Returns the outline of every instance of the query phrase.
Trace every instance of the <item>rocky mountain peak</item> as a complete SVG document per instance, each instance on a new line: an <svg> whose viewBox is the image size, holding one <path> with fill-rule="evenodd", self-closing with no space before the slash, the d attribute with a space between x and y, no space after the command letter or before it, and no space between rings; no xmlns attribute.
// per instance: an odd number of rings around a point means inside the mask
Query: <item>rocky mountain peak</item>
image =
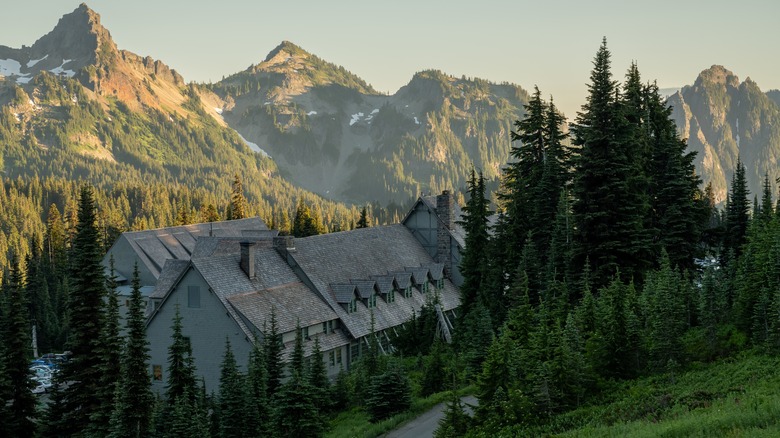
<svg viewBox="0 0 780 438"><path fill-rule="evenodd" d="M41 67L49 67L69 59L67 69L72 70L77 70L83 66L97 64L101 59L117 53L117 48L108 30L103 27L100 22L100 16L83 3L72 12L63 16L53 30L35 42L31 48L30 55L31 59L40 59L46 57Z"/></svg>
<svg viewBox="0 0 780 438"><path fill-rule="evenodd" d="M694 85L701 85L708 84L724 86L728 85L734 87L739 87L739 78L731 72L731 71L720 65L712 65L709 69L703 70L699 75Z"/></svg>
<svg viewBox="0 0 780 438"><path fill-rule="evenodd" d="M263 62L264 64L273 65L284 63L290 58L296 58L303 59L307 58L311 55L300 47L289 41L283 41L269 53Z"/></svg>

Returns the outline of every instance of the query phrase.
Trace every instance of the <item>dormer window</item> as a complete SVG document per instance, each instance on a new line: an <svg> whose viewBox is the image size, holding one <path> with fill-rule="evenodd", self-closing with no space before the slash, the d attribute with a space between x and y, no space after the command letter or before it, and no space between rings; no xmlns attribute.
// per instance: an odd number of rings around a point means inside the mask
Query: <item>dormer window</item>
<svg viewBox="0 0 780 438"><path fill-rule="evenodd" d="M387 297L387 302L389 303L393 303L395 300L395 296L396 290L394 289L392 289L388 292Z"/></svg>
<svg viewBox="0 0 780 438"><path fill-rule="evenodd" d="M429 283L426 281L422 283L421 290L423 294L427 294L429 290Z"/></svg>
<svg viewBox="0 0 780 438"><path fill-rule="evenodd" d="M404 289L404 297L407 298L411 298L412 296L412 288L410 287L408 287Z"/></svg>
<svg viewBox="0 0 780 438"><path fill-rule="evenodd" d="M441 291L443 289L444 283L444 279L442 278L438 280L437 281L436 286L437 290Z"/></svg>
<svg viewBox="0 0 780 438"><path fill-rule="evenodd" d="M307 327L301 327L300 330L300 335L302 339L309 339L309 328Z"/></svg>
<svg viewBox="0 0 780 438"><path fill-rule="evenodd" d="M373 294L368 297L367 304L368 308L372 308L376 307L376 294Z"/></svg>
<svg viewBox="0 0 780 438"><path fill-rule="evenodd" d="M357 311L357 299L353 298L348 304L348 313L356 313Z"/></svg>

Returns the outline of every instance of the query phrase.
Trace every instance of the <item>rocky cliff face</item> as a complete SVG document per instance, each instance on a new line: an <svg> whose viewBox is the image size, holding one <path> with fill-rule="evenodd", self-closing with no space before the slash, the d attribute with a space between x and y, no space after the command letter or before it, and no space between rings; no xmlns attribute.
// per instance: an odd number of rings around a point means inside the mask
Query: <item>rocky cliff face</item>
<svg viewBox="0 0 780 438"><path fill-rule="evenodd" d="M673 115L682 137L688 139L689 148L697 152L697 171L706 183L711 181L718 202L725 201L738 157L745 165L751 194L759 194L766 172L774 182L780 175L778 160L780 156L780 107L749 78L742 82L730 71L721 66L715 65L701 73L692 86L687 86L669 98L669 104L674 107Z"/></svg>
<svg viewBox="0 0 780 438"><path fill-rule="evenodd" d="M118 49L108 30L101 25L99 15L82 3L76 10L62 17L52 31L42 37L31 46L18 49L0 46L0 67L1 74L7 77L6 82L13 82L24 87L33 86L36 75L50 73L58 77L65 77L77 79L84 87L102 97L115 97L135 109L146 107L172 110L187 113L179 108L186 98L180 89L185 85L181 76L162 62L136 55L130 52Z"/></svg>
<svg viewBox="0 0 780 438"><path fill-rule="evenodd" d="M343 68L326 62L289 42L284 42L268 54L264 61L209 87L222 101L218 111L228 124L272 155L279 166L297 184L328 197L358 202L375 201L404 201L425 192L437 192L443 189L465 187L464 179L471 165L483 171L488 179L497 178L501 166L506 163L511 144L509 133L513 121L521 117L528 94L519 87L508 84L500 85L477 79L457 78L433 70L417 73L408 84L392 95L380 94L364 81Z"/></svg>

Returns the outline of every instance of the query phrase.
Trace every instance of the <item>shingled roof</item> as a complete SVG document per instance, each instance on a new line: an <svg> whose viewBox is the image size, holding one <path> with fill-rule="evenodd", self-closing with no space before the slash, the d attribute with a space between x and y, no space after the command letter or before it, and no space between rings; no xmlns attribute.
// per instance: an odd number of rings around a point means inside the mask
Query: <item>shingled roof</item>
<svg viewBox="0 0 780 438"><path fill-rule="evenodd" d="M149 270L155 278L158 278L167 259L185 260L189 259L195 249L198 237L213 236L217 237L230 236L248 236L258 237L258 233L269 232L265 223L258 217L244 219L169 227L151 230L125 232L121 235L126 239L141 261Z"/></svg>
<svg viewBox="0 0 780 438"><path fill-rule="evenodd" d="M295 250L288 254L335 311L355 339L370 333L371 327L371 318L366 316L373 311L376 331L396 326L405 322L429 300L433 299L433 293L426 295L415 289L409 299L398 293L394 302L388 303L383 300L378 300L375 307L369 311L361 302L356 313L349 313L339 304L345 302L339 285L354 283L360 289L361 280L369 280L371 284L377 283L371 279L381 276L393 275L399 287L409 284L412 273L405 271L409 268L427 272L426 266L435 265L434 261L404 225L392 225L367 228L296 239ZM439 296L445 311L459 306L458 290L447 280Z"/></svg>

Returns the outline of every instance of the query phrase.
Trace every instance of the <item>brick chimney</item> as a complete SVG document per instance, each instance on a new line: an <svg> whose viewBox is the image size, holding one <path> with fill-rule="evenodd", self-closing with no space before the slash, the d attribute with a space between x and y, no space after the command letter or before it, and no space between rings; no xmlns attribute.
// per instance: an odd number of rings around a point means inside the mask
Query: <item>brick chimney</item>
<svg viewBox="0 0 780 438"><path fill-rule="evenodd" d="M436 261L440 263L444 264L444 274L446 278L451 278L453 268L452 247L450 231L455 226L454 199L452 195L448 190L444 190L441 194L436 196L436 214L440 220L437 223L437 250Z"/></svg>
<svg viewBox="0 0 780 438"><path fill-rule="evenodd" d="M255 268L255 242L247 241L240 241L240 265L241 269L245 272L249 279L253 279L256 277Z"/></svg>

